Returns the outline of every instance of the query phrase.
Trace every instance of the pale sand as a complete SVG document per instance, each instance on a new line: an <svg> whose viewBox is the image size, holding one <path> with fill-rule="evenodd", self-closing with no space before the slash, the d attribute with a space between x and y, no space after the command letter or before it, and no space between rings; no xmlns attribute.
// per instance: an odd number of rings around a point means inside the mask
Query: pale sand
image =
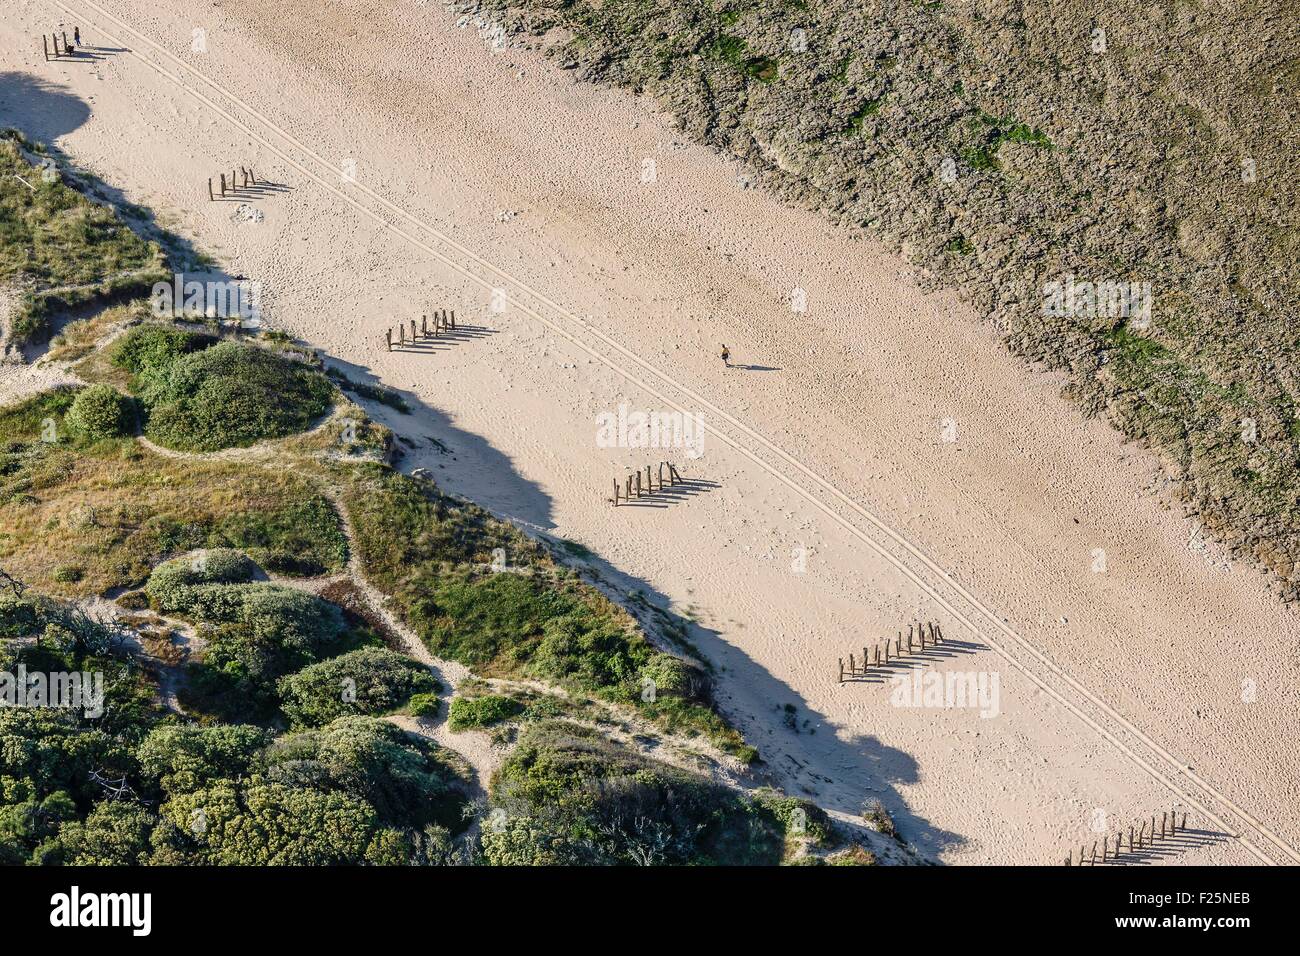
<svg viewBox="0 0 1300 956"><path fill-rule="evenodd" d="M46 77L77 98L23 103L0 87L0 109L35 137L50 138L137 202L179 216L178 228L236 272L265 282L270 321L426 403L413 417L382 417L415 440L442 439L455 458L425 448L408 463L429 465L443 486L515 519L586 544L633 583L699 620L692 638L721 668L722 702L789 787L843 813L879 796L921 849L950 863L1049 863L1092 839L1095 808L1117 829L1190 797L1233 829L1246 826L1232 803L1292 845L1298 842L1295 616L1271 597L1265 578L1246 566L1223 567L1187 545L1193 528L1161 494L1154 460L1057 397L1060 382L1007 356L990 329L951 296L921 294L902 265L872 246L736 182L740 168L677 135L647 102L582 84L530 53L495 50L439 8L389 2L120 0L106 17L101 3L24 0L0 28L0 68ZM884 685L836 684L835 661L918 617L940 621L950 639L982 646L939 667L1000 673L1001 715L983 720L972 710L894 709ZM594 416L623 402L647 410L675 403L705 418L705 457L596 447ZM665 456L718 486L661 508L610 508L613 477ZM443 305L491 333L391 356L380 348L385 327ZM293 190L253 201L264 222L232 223L236 203L207 203L206 176L247 163ZM88 43L131 49L88 64L44 64L37 31L55 24L70 8ZM1212 840L1160 858L1171 863L1248 863L1257 859L1240 840ZM242 100L241 107L145 41L146 36ZM1253 827L1247 838L1273 861L1292 859ZM723 370L716 353L724 341L737 362L775 371ZM513 300L502 315L489 310L491 286L505 286ZM792 548L811 548L806 574L791 573ZM784 727L780 707L797 705L801 734ZM940 441L941 419L956 419L959 442ZM789 311L794 287L807 290L807 313ZM341 182L339 163L355 158L358 183ZM190 52L193 28L206 29L208 52ZM778 449L844 493L833 496ZM1220 829L1192 803L1191 826ZM386 198L446 239L382 206ZM655 159L657 181L641 183L644 158ZM1093 548L1105 548L1106 571L1093 573ZM1241 701L1245 679L1258 683L1255 703ZM211 101L203 104L149 62Z"/></svg>

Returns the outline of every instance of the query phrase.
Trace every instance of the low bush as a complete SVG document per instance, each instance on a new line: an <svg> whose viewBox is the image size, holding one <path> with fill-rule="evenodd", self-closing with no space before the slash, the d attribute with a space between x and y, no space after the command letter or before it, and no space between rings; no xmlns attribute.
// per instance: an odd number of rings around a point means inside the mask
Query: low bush
<svg viewBox="0 0 1300 956"><path fill-rule="evenodd" d="M64 422L75 436L86 443L119 437L127 433L131 426L132 412L130 400L108 384L94 384L78 392L68 409Z"/></svg>
<svg viewBox="0 0 1300 956"><path fill-rule="evenodd" d="M459 697L452 700L449 706L449 726L454 731L459 732L491 725L518 715L523 711L522 705L510 696L486 695L481 697L467 698Z"/></svg>
<svg viewBox="0 0 1300 956"><path fill-rule="evenodd" d="M403 706L416 694L433 695L440 689L437 681L425 667L405 656L384 648L366 647L313 664L280 680L278 686L283 711L297 726L320 726L340 717L353 714L376 715L389 713Z"/></svg>
<svg viewBox="0 0 1300 956"><path fill-rule="evenodd" d="M412 696L407 705L407 711L413 716L419 718L435 718L441 710L441 700L433 693L420 693Z"/></svg>
<svg viewBox="0 0 1300 956"><path fill-rule="evenodd" d="M772 809L712 780L642 755L581 726L558 720L527 725L515 748L492 780L491 803L505 812L505 826L484 826L481 841L486 859L493 864L525 865L548 864L588 865L615 864L775 864L785 859L785 826Z"/></svg>
<svg viewBox="0 0 1300 956"><path fill-rule="evenodd" d="M335 390L323 374L307 365L258 346L232 341L212 343L212 339L154 323L134 328L115 349L113 363L132 372L132 388L146 409L145 435L160 445L182 451L209 452L232 447L246 447L260 440L283 437L303 431L330 407Z"/></svg>

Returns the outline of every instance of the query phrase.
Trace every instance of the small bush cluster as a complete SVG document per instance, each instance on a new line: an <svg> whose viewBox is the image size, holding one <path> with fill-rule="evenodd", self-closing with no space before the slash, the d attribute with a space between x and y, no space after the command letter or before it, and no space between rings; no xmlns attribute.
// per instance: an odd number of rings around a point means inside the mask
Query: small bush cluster
<svg viewBox="0 0 1300 956"><path fill-rule="evenodd" d="M384 648L365 647L308 666L280 680L278 686L283 711L296 725L310 727L321 726L339 717L352 714L379 715L395 711L417 695L435 695L441 687L426 668L406 656Z"/></svg>
<svg viewBox="0 0 1300 956"><path fill-rule="evenodd" d="M94 384L78 392L68 409L64 422L75 436L84 442L94 442L119 437L127 433L130 427L133 413L130 399L107 384Z"/></svg>
<svg viewBox="0 0 1300 956"><path fill-rule="evenodd" d="M561 721L545 721L525 726L514 749L493 779L491 801L506 814L501 825L483 827L481 840L486 860L494 865L727 864L776 864L786 858L787 820L793 818L793 808L770 797L755 800L711 780L641 755L583 726Z"/></svg>
<svg viewBox="0 0 1300 956"><path fill-rule="evenodd" d="M132 387L146 410L145 434L159 445L184 451L209 452L299 433L324 414L333 400L334 389L324 375L312 367L256 345L229 341L213 343L211 338L156 324L147 324L131 330L114 349L113 364L132 372Z"/></svg>
<svg viewBox="0 0 1300 956"><path fill-rule="evenodd" d="M512 697L493 695L485 695L480 697L468 698L459 697L452 700L449 707L449 726L454 731L459 732L491 725L518 715L523 711L522 705Z"/></svg>

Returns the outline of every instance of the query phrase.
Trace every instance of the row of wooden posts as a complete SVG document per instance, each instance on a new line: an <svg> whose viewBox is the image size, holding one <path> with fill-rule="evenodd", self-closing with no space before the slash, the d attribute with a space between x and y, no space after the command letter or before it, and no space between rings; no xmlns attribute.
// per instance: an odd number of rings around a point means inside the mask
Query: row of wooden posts
<svg viewBox="0 0 1300 956"><path fill-rule="evenodd" d="M443 309L434 313L432 325L429 324L429 315L422 315L418 338L422 339L435 338L442 332L456 331L455 311ZM399 336L398 344L405 347L408 343L405 324L400 324L397 328ZM417 328L415 320L410 319L410 344L414 345L417 340ZM388 351L392 351L394 344L393 329L386 329L386 343Z"/></svg>
<svg viewBox="0 0 1300 956"><path fill-rule="evenodd" d="M233 196L239 188L245 188L258 184L253 169L240 166L237 170L232 170L228 183L224 171L218 175L219 197L225 197L229 191ZM215 201L218 197L218 193L214 192L214 184L213 177L208 177L208 189L210 201ZM236 173L237 171L242 177L242 187L239 184Z"/></svg>
<svg viewBox="0 0 1300 956"><path fill-rule="evenodd" d="M44 53L46 61L63 56L70 56L74 54L76 49L80 44L79 28L74 28L74 38L73 43L69 43L66 32L52 33L48 38L42 34ZM54 51L51 54L51 39ZM62 41L62 46L60 46L60 37Z"/></svg>
<svg viewBox="0 0 1300 956"><path fill-rule="evenodd" d="M933 622L919 623L909 624L904 651L904 639L900 629L894 644L894 660L899 660L905 655L918 651L923 652L927 646L927 639L931 647L941 644L944 639L939 625ZM844 658L839 658L839 682L844 683L848 678L866 677L869 667L890 666L890 643L887 638L883 644L883 655L881 645L877 644L874 649L874 660L869 660L868 647L863 646L861 662L851 653L849 657L846 671Z"/></svg>
<svg viewBox="0 0 1300 956"><path fill-rule="evenodd" d="M617 507L621 498L629 503L634 498L641 498L643 494L650 494L657 490L651 465L646 465L644 471L644 485L642 479L642 473L639 469L633 474L626 476L623 488L616 478L613 483L614 487L613 505ZM658 491L685 482L671 462L663 461L658 464ZM667 482L664 477L666 468L668 476Z"/></svg>
<svg viewBox="0 0 1300 956"><path fill-rule="evenodd" d="M1138 830L1131 826L1128 830L1128 852L1133 852L1144 847L1153 847L1155 840L1173 836L1180 830L1186 830L1187 816L1184 811L1180 824L1176 810L1161 812L1159 830L1156 829L1156 818L1153 813L1150 822L1150 832L1147 831L1147 822L1143 820ZM1064 865L1096 865L1099 862L1118 861L1123 850L1123 830L1115 835L1114 848L1110 848L1110 836L1093 842L1090 853L1086 845L1081 846L1077 864L1074 862L1072 849L1064 861ZM1098 843L1100 843L1100 857L1098 857Z"/></svg>

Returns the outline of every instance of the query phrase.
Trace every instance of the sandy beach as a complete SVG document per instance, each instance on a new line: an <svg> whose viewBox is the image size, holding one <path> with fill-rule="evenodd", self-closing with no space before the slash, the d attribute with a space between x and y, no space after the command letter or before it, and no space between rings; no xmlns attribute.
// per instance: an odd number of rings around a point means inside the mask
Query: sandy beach
<svg viewBox="0 0 1300 956"><path fill-rule="evenodd" d="M440 6L376 0L258 2L15 0L0 30L0 118L59 149L237 274L262 283L267 322L322 350L347 374L400 389L416 408L410 417L379 408L374 415L413 443L403 468L428 467L442 486L534 531L590 548L598 574L692 620L691 640L718 667L722 704L784 786L844 815L877 797L893 812L903 835L929 857L951 864L1044 864L1096 839L1099 811L1112 831L1174 807L1188 813L1189 838L1153 862L1200 864L1300 863L1300 724L1295 709L1297 620L1257 570L1227 562L1168 495L1159 462L1059 397L1060 381L1006 354L992 329L952 294L924 292L905 266L870 243L747 185L744 169L689 141L644 101L588 84ZM898 706L886 682L839 682L836 662L919 621L938 621L950 642L926 669L998 675L998 708ZM601 447L596 420L620 408L698 415L703 450ZM687 494L613 508L612 482L663 459L700 482ZM455 309L461 333L420 348L385 351L384 330L442 308ZM243 164L277 187L239 201L208 202L206 179ZM44 62L39 34L77 23L92 55L85 61ZM40 377L3 366L0 391L11 395Z"/></svg>

